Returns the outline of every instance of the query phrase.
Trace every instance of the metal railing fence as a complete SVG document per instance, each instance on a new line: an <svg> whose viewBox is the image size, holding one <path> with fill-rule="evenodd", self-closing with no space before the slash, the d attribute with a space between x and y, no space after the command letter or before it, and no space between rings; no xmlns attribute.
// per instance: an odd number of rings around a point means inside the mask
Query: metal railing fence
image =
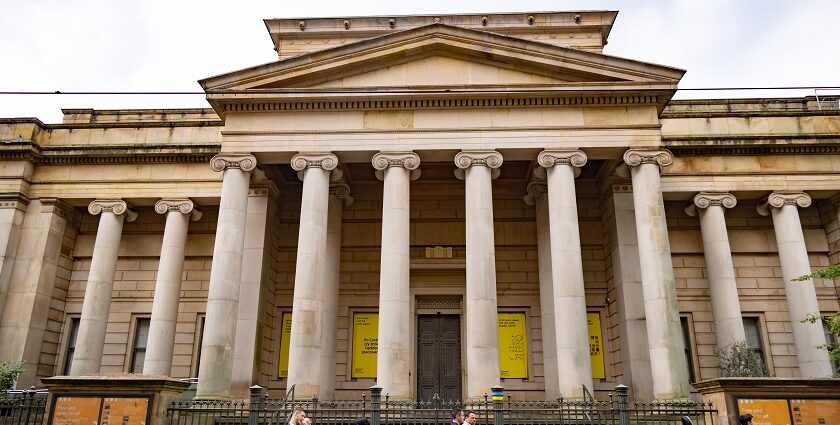
<svg viewBox="0 0 840 425"><path fill-rule="evenodd" d="M371 425L445 425L451 422L451 412L456 409L475 412L479 425L584 425L656 425L675 424L716 425L717 411L711 404L689 401L629 402L627 386L620 385L604 400L558 398L553 401L525 401L513 400L511 395L489 397L485 394L482 399L468 402L441 399L437 396L427 401L392 400L389 396L381 394L381 388L372 387L370 396L363 394L361 400L335 401L322 401L315 399L302 401L282 400L270 400L259 386L252 387L250 400L226 401L176 401L168 408L167 417L169 425L286 425L295 407L303 408L314 425L352 425L357 418L367 418ZM494 386L494 393L501 394L501 388Z"/></svg>
<svg viewBox="0 0 840 425"><path fill-rule="evenodd" d="M20 392L0 393L0 425L41 425L44 421L47 399L47 393L33 390L27 390Z"/></svg>

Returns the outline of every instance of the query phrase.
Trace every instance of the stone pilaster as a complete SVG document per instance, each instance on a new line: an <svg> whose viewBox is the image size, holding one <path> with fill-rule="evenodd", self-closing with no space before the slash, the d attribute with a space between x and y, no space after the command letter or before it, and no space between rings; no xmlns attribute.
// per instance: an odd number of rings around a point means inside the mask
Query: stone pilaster
<svg viewBox="0 0 840 425"><path fill-rule="evenodd" d="M101 215L92 256L88 280L85 289L85 293L74 355L70 375L75 376L99 373L103 351L119 248L124 221L134 221L138 215L122 200L95 200L88 205L88 212L93 215Z"/></svg>
<svg viewBox="0 0 840 425"><path fill-rule="evenodd" d="M462 151L455 155L456 177L465 179L466 221L466 293L465 297L466 323L465 348L467 361L465 394L467 398L478 398L490 388L500 383L499 367L497 303L493 214L492 178L499 176L499 169L503 161L502 155L495 151Z"/></svg>
<svg viewBox="0 0 840 425"><path fill-rule="evenodd" d="M717 192L700 192L693 198L693 202L686 208L686 214L699 216L714 319L716 340L718 349L722 349L734 343L742 342L746 340L737 287L735 273L728 236L724 210L736 206L737 200L732 194Z"/></svg>
<svg viewBox="0 0 840 425"><path fill-rule="evenodd" d="M560 394L556 342L554 301L552 281L551 246L547 195L548 187L545 181L533 181L527 185L526 205L536 205L536 217L538 260L540 308L540 319L542 331L542 347L546 400L555 400Z"/></svg>
<svg viewBox="0 0 840 425"><path fill-rule="evenodd" d="M163 199L156 202L155 209L157 213L166 215L166 221L162 243L151 316L149 334L143 368L143 374L169 376L171 372L172 359L174 347L179 301L189 222L200 220L201 212L194 207L194 203L188 199Z"/></svg>
<svg viewBox="0 0 840 425"><path fill-rule="evenodd" d="M0 197L0 319L2 319L4 309L7 299L11 275L15 260L15 252L17 248L20 232L20 227L24 219L24 214L30 200L19 193L14 195Z"/></svg>
<svg viewBox="0 0 840 425"><path fill-rule="evenodd" d="M222 399L229 398L232 379L233 359L236 337L236 321L240 290L250 176L257 166L256 157L248 154L218 154L211 159L211 170L222 173L222 185L209 287L204 333L202 343L198 385L196 397L202 399Z"/></svg>
<svg viewBox="0 0 840 425"><path fill-rule="evenodd" d="M585 165L587 161L586 155L580 150L545 150L538 155L538 164L546 169L548 189L548 212L550 227L552 283L552 289L555 317L556 351L558 370L564 370L559 376L559 392L566 397L583 397L582 386L594 392L592 377L587 320L587 316L575 188L574 182L576 170Z"/></svg>
<svg viewBox="0 0 840 425"><path fill-rule="evenodd" d="M38 383L36 377L48 322L50 309L66 223L70 213L70 208L53 198L43 198L30 201L20 227L20 242L13 257L16 259L10 273L10 286L7 296L8 307L0 317L0 361L23 361L27 365L17 381L17 388L27 388Z"/></svg>
<svg viewBox="0 0 840 425"><path fill-rule="evenodd" d="M300 224L295 278L289 354L289 374L286 387L295 386L295 398L309 399L320 392L320 385L323 349L322 334L323 330L325 266L327 262L327 238L330 174L336 170L338 162L336 155L326 153L304 153L293 156L291 164L304 184L301 202Z"/></svg>
<svg viewBox="0 0 840 425"><path fill-rule="evenodd" d="M379 152L372 159L373 166L377 171L377 175L383 182L383 202L378 341L377 372L377 384L387 393L396 398L408 399L411 393L410 374L412 369L411 358L411 319L412 315L409 285L409 251L410 245L409 198L411 174L416 171L420 163L420 157L414 152Z"/></svg>
<svg viewBox="0 0 840 425"><path fill-rule="evenodd" d="M327 232L327 260L325 269L322 343L321 364L321 372L319 380L319 397L328 400L335 400L336 370L337 313L338 308L341 252L341 230L343 207L351 205L353 201L349 186L343 183L330 185L329 206Z"/></svg>
<svg viewBox="0 0 840 425"><path fill-rule="evenodd" d="M802 322L805 318L812 314L819 315L820 311L813 280L799 281L792 281L800 276L812 273L799 215L798 207L806 208L811 205L811 197L805 192L775 191L756 207L760 215L772 215L784 283L799 368L801 377L814 378L833 376L827 350L821 347L826 344L821 322Z"/></svg>
<svg viewBox="0 0 840 425"><path fill-rule="evenodd" d="M630 149L623 154L624 161L631 169L631 174L645 311L650 360L652 365L654 397L658 399L686 398L689 394L688 372L684 352L684 346L675 289L675 284L660 177L660 167L669 166L673 161L673 156L668 150L652 149Z"/></svg>

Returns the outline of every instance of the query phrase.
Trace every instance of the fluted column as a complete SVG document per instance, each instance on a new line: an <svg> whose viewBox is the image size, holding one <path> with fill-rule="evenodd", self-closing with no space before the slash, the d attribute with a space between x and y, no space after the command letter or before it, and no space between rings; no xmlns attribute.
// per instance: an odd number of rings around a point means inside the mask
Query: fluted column
<svg viewBox="0 0 840 425"><path fill-rule="evenodd" d="M737 202L736 198L729 193L711 192L700 192L693 198L693 202L686 208L686 214L699 216L714 319L717 347L721 350L734 343L746 341L735 275L724 212L724 208L733 208Z"/></svg>
<svg viewBox="0 0 840 425"><path fill-rule="evenodd" d="M420 157L412 152L381 152L374 155L372 161L377 177L383 181L383 202L381 256L377 369L377 385L383 388L383 392L395 398L409 398L410 394L411 350L411 307L409 287L409 249L410 245L409 200L410 181L413 173L415 178L419 176Z"/></svg>
<svg viewBox="0 0 840 425"><path fill-rule="evenodd" d="M467 363L466 374L466 398L478 398L491 387L500 384L495 254L493 211L492 179L498 177L503 160L501 154L495 151L461 151L455 157L456 177L465 180L466 218L466 293L465 297L466 323L465 347Z"/></svg>
<svg viewBox="0 0 840 425"><path fill-rule="evenodd" d="M146 353L142 373L150 375L170 375L173 355L180 293L187 239L189 221L197 221L201 216L201 212L194 208L193 202L188 199L161 199L155 205L155 211L159 214L166 214L166 219L155 289Z"/></svg>
<svg viewBox="0 0 840 425"><path fill-rule="evenodd" d="M554 302L552 283L551 244L547 194L548 188L545 181L535 181L528 184L525 199L526 204L536 206L536 218L537 238L541 328L545 394L546 400L555 400L560 394L556 342Z"/></svg>
<svg viewBox="0 0 840 425"><path fill-rule="evenodd" d="M124 219L130 222L136 220L137 214L129 208L126 202L121 200L95 200L88 205L88 212L93 215L101 214L95 241L85 293L74 355L70 375L75 376L99 373L103 351L119 248Z"/></svg>
<svg viewBox="0 0 840 425"><path fill-rule="evenodd" d="M548 211L550 227L552 281L558 370L564 370L559 376L559 392L567 397L583 397L582 385L594 392L592 377L583 271L574 181L576 173L587 161L586 155L580 150L561 151L557 150L545 150L538 155L538 164L547 169L548 197Z"/></svg>
<svg viewBox="0 0 840 425"><path fill-rule="evenodd" d="M669 166L673 161L673 155L667 150L649 149L629 149L622 158L631 168L631 173L641 272L650 360L652 367L654 397L658 399L688 398L689 392L688 371L684 351L684 346L675 289L675 284L660 177L660 167Z"/></svg>
<svg viewBox="0 0 840 425"><path fill-rule="evenodd" d="M220 154L213 157L210 164L213 171L223 172L221 194L207 302L204 332L202 343L198 383L196 397L202 399L229 399L232 379L232 370L238 308L248 195L251 172L257 167L256 157L248 154Z"/></svg>
<svg viewBox="0 0 840 425"><path fill-rule="evenodd" d="M319 385L323 348L322 338L324 305L324 279L327 262L327 228L329 199L329 185L331 172L336 168L338 161L335 155L327 153L297 154L292 159L291 165L298 173L298 177L304 182L301 203L300 224L295 278L289 354L289 372L287 387L295 385L295 398L307 399L319 393Z"/></svg>
<svg viewBox="0 0 840 425"><path fill-rule="evenodd" d="M827 350L821 347L827 344L820 321L812 323L802 321L811 314L819 315L820 311L814 285L811 279L804 281L792 281L800 276L812 273L799 215L798 207L804 208L811 205L811 197L805 192L776 191L770 194L766 200L758 205L758 213L765 216L771 214L778 248L790 319L801 377L812 377L819 378L832 376L832 371Z"/></svg>
<svg viewBox="0 0 840 425"><path fill-rule="evenodd" d="M330 186L329 193L329 206L327 232L327 250L324 289L324 296L321 368L319 398L326 400L335 400L336 369L337 310L339 295L342 213L344 206L352 205L353 199L350 195L350 187L345 184L335 184Z"/></svg>

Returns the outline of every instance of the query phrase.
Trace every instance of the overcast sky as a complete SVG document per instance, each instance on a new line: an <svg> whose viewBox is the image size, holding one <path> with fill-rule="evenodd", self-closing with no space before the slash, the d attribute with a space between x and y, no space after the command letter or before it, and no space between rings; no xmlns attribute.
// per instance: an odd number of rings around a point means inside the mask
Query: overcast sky
<svg viewBox="0 0 840 425"><path fill-rule="evenodd" d="M840 86L840 1L836 0L659 0L567 0L483 0L426 0L418 1L350 0L338 1L316 0L233 1L187 0L0 0L0 91L199 91L198 79L277 60L263 18L585 10L619 10L605 53L689 70L679 87L717 87ZM47 123L61 122L61 108L125 109L138 108L208 107L203 96L140 96L0 95L0 117L36 117ZM677 97L746 97L815 95L813 90L780 92L680 92ZM819 92L819 94L840 94L840 90Z"/></svg>

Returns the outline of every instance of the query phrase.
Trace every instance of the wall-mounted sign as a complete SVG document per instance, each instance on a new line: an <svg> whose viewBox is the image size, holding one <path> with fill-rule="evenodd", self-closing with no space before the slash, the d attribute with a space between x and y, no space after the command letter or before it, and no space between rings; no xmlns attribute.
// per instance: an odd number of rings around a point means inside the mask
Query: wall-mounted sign
<svg viewBox="0 0 840 425"><path fill-rule="evenodd" d="M738 414L743 415L749 413L754 417L753 421L754 425L791 425L790 413L787 399L738 399ZM814 425L818 424L815 421Z"/></svg>
<svg viewBox="0 0 840 425"><path fill-rule="evenodd" d="M279 377L288 377L289 348L292 323L292 315L289 311L282 314L281 325L281 331L278 374Z"/></svg>
<svg viewBox="0 0 840 425"><path fill-rule="evenodd" d="M56 394L50 415L50 425L147 425L150 407L151 396L147 395L82 395L70 394L66 395Z"/></svg>
<svg viewBox="0 0 840 425"><path fill-rule="evenodd" d="M497 313L498 327L499 351L500 378L528 378L528 360L527 337L526 318L525 313Z"/></svg>
<svg viewBox="0 0 840 425"><path fill-rule="evenodd" d="M592 378L599 379L605 378L604 353L604 347L601 329L600 314L596 312L589 312L587 315L589 342L590 355L592 374Z"/></svg>
<svg viewBox="0 0 840 425"><path fill-rule="evenodd" d="M377 370L378 336L378 313L354 313L353 318L353 325L352 378L376 378Z"/></svg>

